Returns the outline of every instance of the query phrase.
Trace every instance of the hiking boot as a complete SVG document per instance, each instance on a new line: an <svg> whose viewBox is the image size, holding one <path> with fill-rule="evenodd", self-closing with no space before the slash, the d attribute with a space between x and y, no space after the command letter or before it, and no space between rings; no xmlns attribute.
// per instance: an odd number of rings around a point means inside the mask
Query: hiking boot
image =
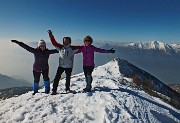
<svg viewBox="0 0 180 123"><path fill-rule="evenodd" d="M84 92L91 92L91 89L84 88L83 91Z"/></svg>
<svg viewBox="0 0 180 123"><path fill-rule="evenodd" d="M45 94L49 94L49 91L45 91Z"/></svg>
<svg viewBox="0 0 180 123"><path fill-rule="evenodd" d="M33 92L32 95L34 95L39 92Z"/></svg>
<svg viewBox="0 0 180 123"><path fill-rule="evenodd" d="M91 92L91 88L90 90L85 88L86 89L83 89L82 93Z"/></svg>
<svg viewBox="0 0 180 123"><path fill-rule="evenodd" d="M91 89L86 89L86 92L91 92Z"/></svg>
<svg viewBox="0 0 180 123"><path fill-rule="evenodd" d="M56 95L57 93L56 92L52 92L51 95Z"/></svg>
<svg viewBox="0 0 180 123"><path fill-rule="evenodd" d="M67 92L71 92L70 88L66 88L65 91Z"/></svg>

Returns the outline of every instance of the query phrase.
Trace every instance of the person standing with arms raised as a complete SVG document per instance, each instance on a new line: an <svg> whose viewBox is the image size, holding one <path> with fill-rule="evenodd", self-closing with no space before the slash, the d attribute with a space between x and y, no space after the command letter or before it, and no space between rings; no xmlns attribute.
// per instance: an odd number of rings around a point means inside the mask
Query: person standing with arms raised
<svg viewBox="0 0 180 123"><path fill-rule="evenodd" d="M37 92L38 93L40 77L41 73L42 73L44 81L45 91L46 95L47 94L50 92L49 69L48 61L50 53L51 54L58 53L58 51L56 49L50 50L46 48L46 44L45 41L41 39L38 44L38 47L37 48L33 48L29 46L22 42L15 40L11 40L12 42L17 44L28 51L34 54L35 62L34 60L33 69L34 82L33 91L34 91L33 94L34 96Z"/></svg>
<svg viewBox="0 0 180 123"><path fill-rule="evenodd" d="M92 86L91 86L93 78L92 77L92 73L95 65L94 62L94 52L105 53L115 53L115 50L111 49L112 50L107 50L98 48L93 45L92 46L93 40L90 36L86 36L83 41L84 42L84 46L80 47L82 48L80 49L76 52L76 54L78 53L82 53L83 55L83 69L86 81L86 88L83 89L83 92L91 92L91 90Z"/></svg>
<svg viewBox="0 0 180 123"><path fill-rule="evenodd" d="M71 46L71 38L69 37L64 37L63 40L63 44L57 43L57 42L54 37L51 30L48 30L49 36L52 43L59 52L59 67L58 67L56 75L54 79L53 87L51 95L53 95L57 94L57 88L59 84L60 79L63 72L65 71L66 75L66 79L65 90L66 92L70 92L71 91L70 88L70 83L71 75L73 67L74 55L75 52L78 52L76 51L82 47L80 46Z"/></svg>

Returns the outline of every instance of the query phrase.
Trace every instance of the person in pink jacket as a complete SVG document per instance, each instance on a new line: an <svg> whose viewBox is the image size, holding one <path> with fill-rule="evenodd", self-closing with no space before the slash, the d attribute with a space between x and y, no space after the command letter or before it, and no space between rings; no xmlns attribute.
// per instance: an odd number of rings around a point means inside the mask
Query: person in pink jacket
<svg viewBox="0 0 180 123"><path fill-rule="evenodd" d="M115 50L107 50L98 48L92 45L93 41L93 40L90 36L86 36L83 41L84 41L84 46L83 46L75 53L82 53L83 55L83 69L86 81L86 88L83 89L84 92L91 92L91 91L92 85L91 87L92 79L92 73L95 65L94 62L94 52L105 53L115 53Z"/></svg>

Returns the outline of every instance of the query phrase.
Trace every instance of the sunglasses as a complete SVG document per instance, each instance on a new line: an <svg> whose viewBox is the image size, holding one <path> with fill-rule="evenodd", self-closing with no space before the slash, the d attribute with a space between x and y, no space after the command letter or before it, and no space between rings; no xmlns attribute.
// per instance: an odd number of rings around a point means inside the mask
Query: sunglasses
<svg viewBox="0 0 180 123"><path fill-rule="evenodd" d="M91 40L85 40L85 42L91 42Z"/></svg>

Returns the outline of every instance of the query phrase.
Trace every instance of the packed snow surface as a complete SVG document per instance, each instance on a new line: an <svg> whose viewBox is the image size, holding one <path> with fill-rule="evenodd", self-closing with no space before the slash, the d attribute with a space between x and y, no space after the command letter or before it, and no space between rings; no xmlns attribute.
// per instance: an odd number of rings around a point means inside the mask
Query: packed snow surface
<svg viewBox="0 0 180 123"><path fill-rule="evenodd" d="M119 71L119 66L116 60L114 60L104 65L94 69L93 76L93 91L89 93L79 93L85 86L85 78L83 73L72 76L71 81L71 89L76 91L78 93L74 94L70 93L66 94L61 94L65 87L65 79L61 79L58 89L58 95L52 95L43 93L45 89L40 89L39 92L41 92L33 96L31 91L20 96L0 101L0 123L14 123L18 122L23 123L131 123L135 122L140 123L160 123L175 123L180 122L180 111L165 103L159 99L149 95L144 92L130 86L132 80L128 78L123 77ZM121 84L122 82L127 84Z"/></svg>

